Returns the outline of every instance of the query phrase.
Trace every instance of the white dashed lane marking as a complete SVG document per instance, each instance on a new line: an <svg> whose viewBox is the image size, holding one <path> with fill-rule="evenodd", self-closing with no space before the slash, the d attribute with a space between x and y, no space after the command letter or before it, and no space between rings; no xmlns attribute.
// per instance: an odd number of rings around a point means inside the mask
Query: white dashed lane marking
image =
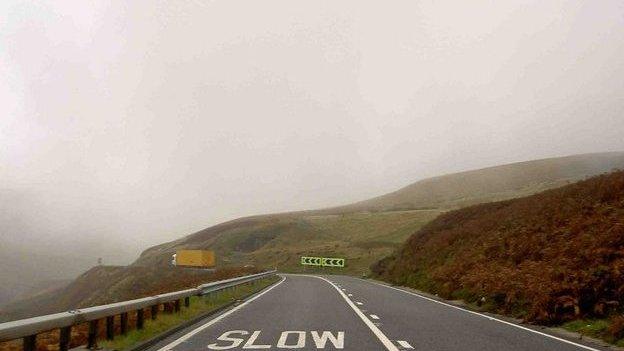
<svg viewBox="0 0 624 351"><path fill-rule="evenodd" d="M368 319L366 315L352 302L344 292L329 280L323 277L317 276L311 276L325 281L331 284L341 295L346 302L362 320L375 335L380 341L388 351L399 351L399 349L372 321ZM362 304L361 302L358 304Z"/></svg>
<svg viewBox="0 0 624 351"><path fill-rule="evenodd" d="M372 319L379 320L379 317L377 315L373 314L370 315L370 316Z"/></svg>
<svg viewBox="0 0 624 351"><path fill-rule="evenodd" d="M413 348L407 341L401 340L397 340L397 342L402 348L409 349L413 349Z"/></svg>
<svg viewBox="0 0 624 351"><path fill-rule="evenodd" d="M363 305L363 303L361 302L356 302L357 305Z"/></svg>

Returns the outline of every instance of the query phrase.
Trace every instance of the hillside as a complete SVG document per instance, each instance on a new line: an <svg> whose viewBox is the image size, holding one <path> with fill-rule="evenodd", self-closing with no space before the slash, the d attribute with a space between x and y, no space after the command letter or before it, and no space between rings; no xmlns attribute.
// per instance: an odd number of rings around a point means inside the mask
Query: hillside
<svg viewBox="0 0 624 351"><path fill-rule="evenodd" d="M353 204L334 208L333 211L383 211L401 209L436 208L451 209L459 208L479 203L496 201L525 196L580 180L586 177L624 168L624 152L585 154L515 163L435 177L419 181L391 193Z"/></svg>
<svg viewBox="0 0 624 351"><path fill-rule="evenodd" d="M621 308L624 298L624 171L618 171L562 187L519 199L478 205L445 213L412 235L397 253L378 262L373 268L375 274L388 281L417 288L449 298L461 298L473 303L484 303L483 308L524 318L529 321L552 323L583 317L604 317Z"/></svg>
<svg viewBox="0 0 624 351"><path fill-rule="evenodd" d="M285 214L247 218L222 224L191 235L177 241L160 245L145 251L134 265L141 266L167 265L172 254L179 248L210 248L217 253L218 265L238 265L251 264L264 267L277 267L283 271L300 271L299 258L306 255L316 255L328 257L348 257L349 265L345 268L344 273L359 274L366 273L370 265L377 259L390 253L398 247L409 234L437 216L441 212L434 210L416 210L378 213L356 213L329 215L302 214L294 215Z"/></svg>
<svg viewBox="0 0 624 351"><path fill-rule="evenodd" d="M358 275L367 272L372 263L390 253L412 233L424 224L446 210L469 204L525 196L544 190L564 185L594 175L610 171L615 168L624 168L624 152L614 153L587 154L517 163L453 174L422 180L390 194L351 205L320 210L258 216L242 218L214 226L175 241L163 244L146 250L134 264L146 266L157 264L166 265L171 255L179 248L210 248L217 252L220 264L251 264L289 271L302 271L298 258L303 255L319 255L348 258L348 265L343 272Z"/></svg>

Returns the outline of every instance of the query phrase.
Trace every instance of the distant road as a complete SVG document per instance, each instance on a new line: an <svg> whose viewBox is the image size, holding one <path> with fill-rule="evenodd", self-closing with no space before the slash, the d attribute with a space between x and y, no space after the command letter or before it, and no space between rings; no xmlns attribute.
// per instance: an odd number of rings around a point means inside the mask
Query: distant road
<svg viewBox="0 0 624 351"><path fill-rule="evenodd" d="M283 275L283 280L247 301L219 315L211 317L166 339L150 349L150 351L247 350L423 350L483 350L487 351L544 350L606 350L610 349L594 346L588 346L479 314L468 311L401 290L361 279L343 276L323 276Z"/></svg>

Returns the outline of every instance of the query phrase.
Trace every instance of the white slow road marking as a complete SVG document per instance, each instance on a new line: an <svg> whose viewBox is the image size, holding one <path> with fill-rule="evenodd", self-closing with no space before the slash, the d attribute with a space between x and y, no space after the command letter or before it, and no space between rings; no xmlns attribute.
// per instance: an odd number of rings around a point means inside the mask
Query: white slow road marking
<svg viewBox="0 0 624 351"><path fill-rule="evenodd" d="M530 332L549 338L565 343L579 347L588 350L595 351L599 351L601 350L584 345L580 344L561 338L545 333L538 331L516 324L499 319L493 317L469 310L440 301L430 298L424 296L419 294L394 287L375 282L368 281L368 282L384 287L402 292L408 294L439 304L455 309L491 320Z"/></svg>
<svg viewBox="0 0 624 351"><path fill-rule="evenodd" d="M242 349L272 349L272 344L261 344L255 343L263 331L257 330L252 332L245 330L231 330L224 333L217 338L217 342L207 345L207 348L211 350L227 350L237 348L242 345ZM324 349L328 343L333 345L333 349L344 349L344 341L345 331L339 331L335 334L330 331L324 331L320 332L313 330L309 332L317 349ZM289 349L304 348L306 345L306 331L283 331L278 340L276 346L279 349ZM246 341L246 336L249 336ZM296 343L292 342L296 340Z"/></svg>
<svg viewBox="0 0 624 351"><path fill-rule="evenodd" d="M402 347L408 349L413 349L413 348L407 341L401 340L397 340L397 343Z"/></svg>
<svg viewBox="0 0 624 351"><path fill-rule="evenodd" d="M327 282L333 286L340 294L347 303L363 321L367 326L386 348L389 351L400 351L381 330L359 310L347 296L334 284L330 281L325 278L317 276L307 275L307 276L316 278L321 279Z"/></svg>
<svg viewBox="0 0 624 351"><path fill-rule="evenodd" d="M165 351L170 350L185 341L207 328L226 317L235 312L239 310L253 301L267 293L282 283L287 278L283 277L281 281L264 291L250 299L226 312L211 320L186 334L167 345L156 351Z"/></svg>
<svg viewBox="0 0 624 351"><path fill-rule="evenodd" d="M370 315L370 316L372 319L379 320L379 317L377 315L373 314Z"/></svg>

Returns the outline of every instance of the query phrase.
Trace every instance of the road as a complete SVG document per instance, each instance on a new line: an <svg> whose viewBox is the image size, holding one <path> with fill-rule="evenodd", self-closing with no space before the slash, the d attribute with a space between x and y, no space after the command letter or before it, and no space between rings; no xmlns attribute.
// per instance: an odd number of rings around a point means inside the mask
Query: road
<svg viewBox="0 0 624 351"><path fill-rule="evenodd" d="M323 276L284 275L281 281L239 305L216 316L211 317L162 341L149 351L244 350L420 350L509 350L530 350L534 351L549 350L573 351L586 350L608 350L599 346L589 346L548 334L484 315L468 311L402 290L374 282L346 276Z"/></svg>

